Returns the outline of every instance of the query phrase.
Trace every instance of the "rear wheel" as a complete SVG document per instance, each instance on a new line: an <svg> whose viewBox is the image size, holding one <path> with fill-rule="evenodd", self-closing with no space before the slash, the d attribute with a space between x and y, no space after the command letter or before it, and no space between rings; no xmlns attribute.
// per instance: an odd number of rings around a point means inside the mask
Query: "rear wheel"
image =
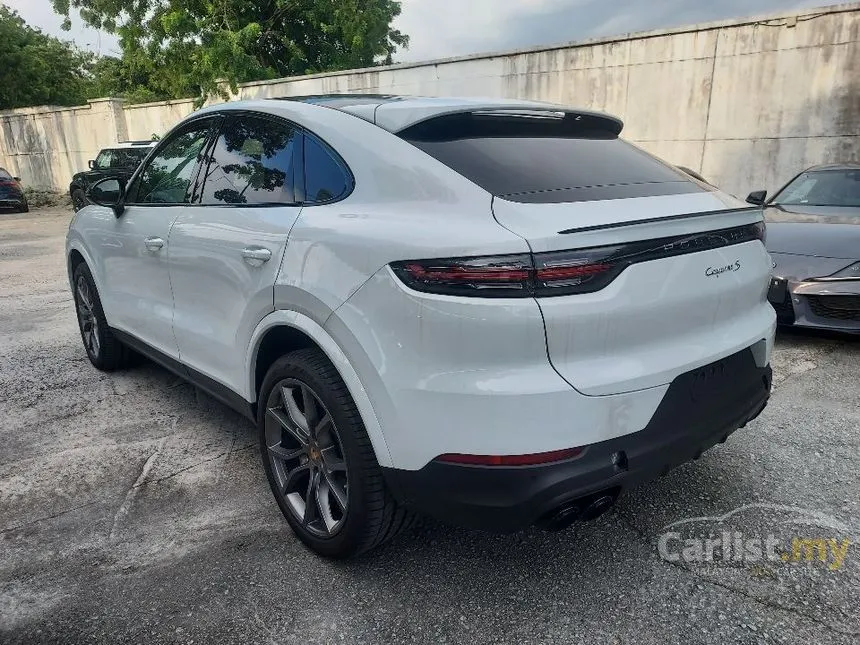
<svg viewBox="0 0 860 645"><path fill-rule="evenodd" d="M83 189L79 188L76 188L72 190L71 196L73 207L76 212L86 206L90 203Z"/></svg>
<svg viewBox="0 0 860 645"><path fill-rule="evenodd" d="M315 348L292 352L276 361L270 369L261 388L258 418L261 452L267 477L276 500L290 526L302 542L318 554L334 558L347 558L371 549L392 537L411 521L412 515L397 504L388 491L358 410L337 371L325 355Z"/></svg>
<svg viewBox="0 0 860 645"><path fill-rule="evenodd" d="M18 212L23 213L25 213L29 212L29 206L28 204L25 200L19 207Z"/></svg>
<svg viewBox="0 0 860 645"><path fill-rule="evenodd" d="M104 371L113 371L124 366L128 359L128 350L114 335L108 326L92 276L86 264L80 263L73 272L74 298L81 337L90 362L97 368Z"/></svg>

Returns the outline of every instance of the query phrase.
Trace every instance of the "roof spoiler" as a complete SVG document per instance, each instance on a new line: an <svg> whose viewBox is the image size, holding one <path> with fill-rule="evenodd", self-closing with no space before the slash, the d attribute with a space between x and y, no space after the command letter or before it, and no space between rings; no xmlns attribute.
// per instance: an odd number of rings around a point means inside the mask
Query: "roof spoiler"
<svg viewBox="0 0 860 645"><path fill-rule="evenodd" d="M412 124L396 133L402 138L413 140L441 140L461 138L470 136L552 136L616 138L624 128L623 121L617 117L597 112L570 109L552 105L542 106L527 105L522 107L511 106L497 107L463 107L436 114Z"/></svg>

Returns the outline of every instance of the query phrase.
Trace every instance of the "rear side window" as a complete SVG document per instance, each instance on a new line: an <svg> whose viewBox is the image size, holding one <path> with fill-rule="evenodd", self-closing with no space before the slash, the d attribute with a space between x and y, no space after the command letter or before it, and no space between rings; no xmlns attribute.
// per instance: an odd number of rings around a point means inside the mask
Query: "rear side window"
<svg viewBox="0 0 860 645"><path fill-rule="evenodd" d="M288 123L255 117L235 117L225 122L211 154L203 188L201 204L292 204L296 203L295 186L295 176L297 152L301 133Z"/></svg>
<svg viewBox="0 0 860 645"><path fill-rule="evenodd" d="M350 191L352 184L351 175L327 145L321 142L312 135L307 134L305 138L304 153L305 203L312 204L328 203L343 198Z"/></svg>
<svg viewBox="0 0 860 645"><path fill-rule="evenodd" d="M398 135L494 195L512 201L534 203L549 203L600 200L698 192L706 190L689 180L686 176L619 138L597 118L557 113L546 116L531 114L519 116L506 113L495 115L491 113L461 114L438 118L413 126Z"/></svg>

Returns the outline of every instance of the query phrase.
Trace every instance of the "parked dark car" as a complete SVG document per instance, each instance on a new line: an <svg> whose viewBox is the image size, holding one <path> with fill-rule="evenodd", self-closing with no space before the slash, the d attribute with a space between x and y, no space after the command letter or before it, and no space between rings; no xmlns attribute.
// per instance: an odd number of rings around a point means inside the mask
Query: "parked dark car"
<svg viewBox="0 0 860 645"><path fill-rule="evenodd" d="M776 310L780 324L831 329L846 332L860 333L860 163L853 162L812 167L796 176L772 198L766 202L766 191L757 191L749 195L747 202L764 206L767 223L767 247L775 263L769 298Z"/></svg>
<svg viewBox="0 0 860 645"><path fill-rule="evenodd" d="M22 187L20 183L20 178L12 176L7 170L0 168L0 208L9 209L13 209L19 212L29 212L28 203Z"/></svg>
<svg viewBox="0 0 860 645"><path fill-rule="evenodd" d="M78 173L73 176L70 188L70 193L75 212L90 203L86 193L92 185L102 179L109 177L128 180L157 142L149 141L131 141L120 143L115 146L101 150L95 160L89 160L89 166L90 170Z"/></svg>

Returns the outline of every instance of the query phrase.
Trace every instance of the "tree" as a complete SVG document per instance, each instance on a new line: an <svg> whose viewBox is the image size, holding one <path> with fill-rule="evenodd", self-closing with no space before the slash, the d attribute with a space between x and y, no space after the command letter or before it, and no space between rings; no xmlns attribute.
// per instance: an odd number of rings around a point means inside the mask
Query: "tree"
<svg viewBox="0 0 860 645"><path fill-rule="evenodd" d="M97 57L93 55L87 66L90 83L88 90L88 98L107 97L121 97L132 103L138 103L162 100L172 98L169 94L152 89L152 85L149 69L136 69L132 67L123 59L107 56Z"/></svg>
<svg viewBox="0 0 860 645"><path fill-rule="evenodd" d="M379 63L389 63L397 48L408 46L408 37L392 27L391 22L400 12L400 0L52 0L54 9L68 20L70 8L79 9L81 17L88 25L119 35L122 52L122 66L128 73L146 77L149 91L169 98L226 96L219 82L225 79L235 92L237 83L293 75L370 66Z"/></svg>
<svg viewBox="0 0 860 645"><path fill-rule="evenodd" d="M61 105L76 105L85 103L91 83L88 67L91 56L77 50L69 44L44 34L40 30L29 27L16 12L0 4L0 109L46 104Z"/></svg>

